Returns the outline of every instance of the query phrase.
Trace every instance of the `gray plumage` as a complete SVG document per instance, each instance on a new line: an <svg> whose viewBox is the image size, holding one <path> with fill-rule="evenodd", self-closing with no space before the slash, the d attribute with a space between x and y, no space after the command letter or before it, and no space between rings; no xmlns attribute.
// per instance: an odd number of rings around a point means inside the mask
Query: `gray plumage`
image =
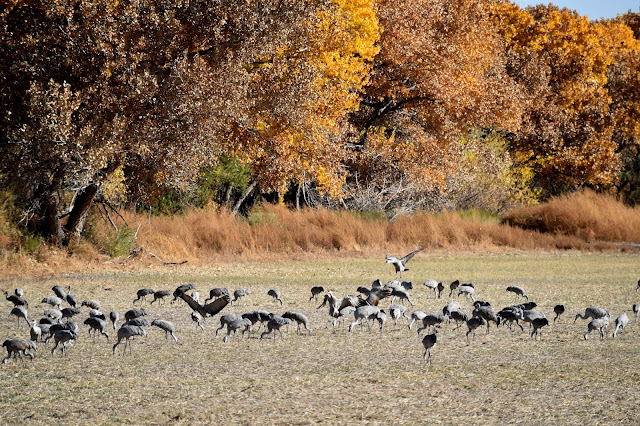
<svg viewBox="0 0 640 426"><path fill-rule="evenodd" d="M17 317L18 327L20 327L20 320L21 318L25 320L29 328L31 324L28 317L28 313L26 309L24 307L20 306L16 306L10 311L10 315Z"/></svg>
<svg viewBox="0 0 640 426"><path fill-rule="evenodd" d="M150 306L151 305L157 301L163 301L165 304L166 302L165 298L171 295L172 292L168 290L158 290L160 291L155 291L153 295L154 299L150 302Z"/></svg>
<svg viewBox="0 0 640 426"><path fill-rule="evenodd" d="M238 330L242 329L242 336L245 332L249 332L252 324L249 319L240 317L233 320L227 323L227 334L223 337L223 342L227 341L231 333L237 334Z"/></svg>
<svg viewBox="0 0 640 426"><path fill-rule="evenodd" d="M587 332L583 336L586 341L593 330L598 330L601 336L601 340L604 339L604 330L608 327L609 323L609 316L605 316L591 320L588 324L588 328Z"/></svg>
<svg viewBox="0 0 640 426"><path fill-rule="evenodd" d="M392 295L392 302L397 298L401 301L406 301L412 306L414 305L410 298L409 293L403 288L393 288L391 295Z"/></svg>
<svg viewBox="0 0 640 426"><path fill-rule="evenodd" d="M46 337L44 341L47 343L59 331L65 330L72 331L77 334L79 329L77 323L73 321L69 321L71 322L64 323L52 324L49 328L49 336Z"/></svg>
<svg viewBox="0 0 640 426"><path fill-rule="evenodd" d="M97 309L99 310L101 306L101 304L99 301L95 300L83 300L83 303L82 301L81 306L86 306L91 309Z"/></svg>
<svg viewBox="0 0 640 426"><path fill-rule="evenodd" d="M537 335L539 334L541 339L542 337L542 333L541 329L549 324L549 322L546 318L542 317L543 318L536 318L531 321L532 330L531 334L531 338L534 338L534 340L537 340Z"/></svg>
<svg viewBox="0 0 640 426"><path fill-rule="evenodd" d="M139 289L136 294L137 298L133 300L133 304L136 304L136 302L141 301L147 301L146 298L149 295L154 294L154 290L149 288L142 288L144 289Z"/></svg>
<svg viewBox="0 0 640 426"><path fill-rule="evenodd" d="M461 326L469 320L468 315L464 312L460 310L454 310L456 311L451 311L450 315L449 313L449 318L455 322L456 322L456 327L453 329L455 330Z"/></svg>
<svg viewBox="0 0 640 426"><path fill-rule="evenodd" d="M261 334L261 339L266 335L272 333L274 330L279 332L282 338L284 338L281 329L283 326L287 326L291 324L293 320L286 318L278 317L274 317L267 322L267 330ZM274 332L274 340L276 336Z"/></svg>
<svg viewBox="0 0 640 426"><path fill-rule="evenodd" d="M109 339L109 335L105 332L106 325L105 321L98 317L88 317L84 322L84 324L89 326L89 333L91 336L91 331L94 330L94 338L98 332L102 335Z"/></svg>
<svg viewBox="0 0 640 426"><path fill-rule="evenodd" d="M480 317L484 319L486 323L487 327L487 333L489 333L489 329L490 323L492 320L498 328L500 321L497 315L491 306L484 306L480 305L475 308L472 313L472 317Z"/></svg>
<svg viewBox="0 0 640 426"><path fill-rule="evenodd" d="M56 296L47 296L42 299L41 302L42 303L48 304L54 308L60 310L61 305L63 302L63 300Z"/></svg>
<svg viewBox="0 0 640 426"><path fill-rule="evenodd" d="M422 331L431 327L436 328L434 327L439 326L444 322L448 322L448 317L444 315L440 314L427 314L422 320L423 326L417 329L417 333L419 336Z"/></svg>
<svg viewBox="0 0 640 426"><path fill-rule="evenodd" d="M515 294L516 298L519 296L525 298L528 302L529 298L525 291L522 287L518 286L508 286L506 290L509 292L513 292Z"/></svg>
<svg viewBox="0 0 640 426"><path fill-rule="evenodd" d="M62 300L66 300L66 292L58 285L56 285L51 288L51 289L57 297L58 297Z"/></svg>
<svg viewBox="0 0 640 426"><path fill-rule="evenodd" d="M56 332L53 336L55 344L51 351L52 357L56 349L61 342L62 344L61 351L62 355L66 355L67 344L71 341L76 340L78 336L76 331L65 329Z"/></svg>
<svg viewBox="0 0 640 426"><path fill-rule="evenodd" d="M215 331L215 335L217 336L219 331L223 329L226 325L232 321L243 318L245 316L240 314L232 313L228 313L230 314L225 314L221 316L220 317L220 327L218 327Z"/></svg>
<svg viewBox="0 0 640 426"><path fill-rule="evenodd" d="M519 322L524 320L523 313L523 309L516 307L507 307L503 309L498 313L499 320L504 326L507 322L510 330L514 321L520 328L523 332L523 327Z"/></svg>
<svg viewBox="0 0 640 426"><path fill-rule="evenodd" d="M473 340L475 340L477 327L478 328L486 324L486 321L481 317L474 316L468 320L467 323L468 330L466 334L467 340L468 342L469 338L469 334L473 334Z"/></svg>
<svg viewBox="0 0 640 426"><path fill-rule="evenodd" d="M128 310L125 314L125 318L127 321L136 318L149 315L148 311L144 309L140 308L133 308L135 309Z"/></svg>
<svg viewBox="0 0 640 426"><path fill-rule="evenodd" d="M323 287L321 286L313 286L310 291L311 291L311 296L309 299L310 302L314 297L317 302L318 295L324 292L325 291Z"/></svg>
<svg viewBox="0 0 640 426"><path fill-rule="evenodd" d="M23 365L24 361L22 355L29 356L31 360L34 358L34 354L28 351L30 349L36 349L35 342L26 339L18 338L13 339L9 339L4 341L2 345L4 347L7 349L8 355L2 360L3 364L6 364L13 354L14 359L20 358Z"/></svg>
<svg viewBox="0 0 640 426"><path fill-rule="evenodd" d="M210 290L209 297L205 299L205 304L210 300L215 300L226 295L229 295L229 292L227 288L225 288L217 287Z"/></svg>
<svg viewBox="0 0 640 426"><path fill-rule="evenodd" d="M123 325L132 325L142 327L147 327L151 324L150 323L147 319L141 317L137 317L126 321Z"/></svg>
<svg viewBox="0 0 640 426"><path fill-rule="evenodd" d="M413 311L411 315L411 319L408 325L409 330L411 330L413 325L416 321L422 321L422 319L428 315L424 312L422 311L417 310L419 311Z"/></svg>
<svg viewBox="0 0 640 426"><path fill-rule="evenodd" d="M248 289L243 289L245 288L241 289L238 289L234 291L233 296L234 294L234 298L231 302L231 304L232 304L237 301L241 298L252 294L252 291Z"/></svg>
<svg viewBox="0 0 640 426"><path fill-rule="evenodd" d="M124 349L122 354L126 353L126 348L128 344L131 355L131 344L130 339L139 336L146 336L147 334L145 330L142 327L130 325L124 325L119 328L117 334L118 340L113 346L113 354L115 354L116 347L119 345L122 339L126 339Z"/></svg>
<svg viewBox="0 0 640 426"><path fill-rule="evenodd" d="M42 328L37 324L36 320L32 320L30 330L30 340L34 341L35 342L39 340L42 340Z"/></svg>
<svg viewBox="0 0 640 426"><path fill-rule="evenodd" d="M640 312L640 304L636 304L638 303L632 305L632 310L634 314L635 320L636 323L638 320L638 316Z"/></svg>
<svg viewBox="0 0 640 426"><path fill-rule="evenodd" d="M438 287L440 283L436 280L432 279L428 279L422 284L429 289L430 296L431 298L431 294L433 294L433 298L436 298L438 295Z"/></svg>
<svg viewBox="0 0 640 426"><path fill-rule="evenodd" d="M576 316L574 320L574 324L578 318L585 319L591 318L596 319L610 316L606 310L602 308L592 306L586 308L584 315L581 315L579 312Z"/></svg>
<svg viewBox="0 0 640 426"><path fill-rule="evenodd" d="M476 289L472 286L468 284L464 284L458 287L458 297L463 294L465 295L465 298L471 298L472 301L475 302L474 294Z"/></svg>
<svg viewBox="0 0 640 426"><path fill-rule="evenodd" d="M406 265L412 258L416 254L425 248L421 248L410 253L400 258L388 255L385 256L386 262L388 264L390 263L394 266L397 278L398 275L401 277L403 271L408 271Z"/></svg>
<svg viewBox="0 0 640 426"><path fill-rule="evenodd" d="M288 311L282 315L283 318L287 318L297 323L297 333L299 334L301 330L301 325L310 333L312 333L312 329L309 326L309 321L307 317L303 314L298 312Z"/></svg>
<svg viewBox="0 0 640 426"><path fill-rule="evenodd" d="M354 312L354 322L349 325L348 331L351 332L356 325L360 324L363 319L367 324L369 331L371 330L369 320L376 320L380 312L379 308L375 306L365 305L357 308Z"/></svg>
<svg viewBox="0 0 640 426"><path fill-rule="evenodd" d="M77 305L77 300L74 296L69 293L66 296L66 302L72 307L76 307Z"/></svg>
<svg viewBox="0 0 640 426"><path fill-rule="evenodd" d="M339 321L341 318L343 321L343 325L344 327L344 322L346 317L353 314L355 312L356 308L353 306L348 306L338 311L336 316L332 321L330 318L329 322L332 322L334 328L336 327L335 326ZM327 327L325 328L328 328L328 323L327 321Z"/></svg>
<svg viewBox="0 0 640 426"><path fill-rule="evenodd" d="M458 288L460 284L459 280L456 280L450 283L450 292L449 297L452 297L453 294L456 289L458 289Z"/></svg>
<svg viewBox="0 0 640 426"><path fill-rule="evenodd" d="M565 311L565 306L561 304L559 304L554 306L554 312L556 315L554 318L554 323L559 319L560 315L562 315Z"/></svg>
<svg viewBox="0 0 640 426"><path fill-rule="evenodd" d="M282 305L283 303L283 301L281 297L281 293L279 289L272 289L268 290L267 294L272 297Z"/></svg>
<svg viewBox="0 0 640 426"><path fill-rule="evenodd" d="M447 303L443 308L442 313L443 311L443 315L451 316L451 312L457 311L461 309L461 307L460 303L456 301L454 301Z"/></svg>
<svg viewBox="0 0 640 426"><path fill-rule="evenodd" d="M429 364L431 363L431 349L435 344L437 341L437 335L435 331L433 334L429 334L425 336L422 340L422 343L425 349L425 351L423 355L423 359L426 359Z"/></svg>
<svg viewBox="0 0 640 426"><path fill-rule="evenodd" d="M195 325L195 327L204 330L203 319L202 315L198 312L196 311L192 311L190 316Z"/></svg>
<svg viewBox="0 0 640 426"><path fill-rule="evenodd" d="M616 335L619 330L622 332L629 322L629 319L625 312L623 313L615 319L615 328L613 332L613 338L615 339Z"/></svg>
<svg viewBox="0 0 640 426"><path fill-rule="evenodd" d="M104 321L106 321L106 317L104 313L96 309L93 309L89 311L89 317L93 317L98 318Z"/></svg>
<svg viewBox="0 0 640 426"><path fill-rule="evenodd" d="M19 297L23 297L24 296L24 292L23 288L18 287L20 288L14 288L14 294Z"/></svg>
<svg viewBox="0 0 640 426"><path fill-rule="evenodd" d="M74 307L66 307L68 308L63 308L61 311L63 320L65 318L68 320L72 318L73 316L78 315L83 312L80 308Z"/></svg>
<svg viewBox="0 0 640 426"><path fill-rule="evenodd" d="M44 315L53 320L57 322L59 322L62 318L62 313L60 310L56 309L48 309L44 311Z"/></svg>
<svg viewBox="0 0 640 426"><path fill-rule="evenodd" d="M5 298L9 301L15 306L13 307L20 306L28 307L28 302L20 296L18 295L9 295L7 291L4 292Z"/></svg>
<svg viewBox="0 0 640 426"><path fill-rule="evenodd" d="M117 323L120 317L120 315L118 311L111 311L109 314L109 318L112 323L113 328L115 331L117 327Z"/></svg>
<svg viewBox="0 0 640 426"><path fill-rule="evenodd" d="M394 322L394 329L397 328L397 324L399 319L403 316L409 322L410 320L406 313L407 312L407 308L403 305L397 304L393 304L388 307L389 315Z"/></svg>
<svg viewBox="0 0 640 426"><path fill-rule="evenodd" d="M183 294L190 290L195 290L195 286L194 285L190 283L186 283L186 284L181 285L174 290L173 294L174 298L171 300L171 304L174 304L181 296Z"/></svg>
<svg viewBox="0 0 640 426"><path fill-rule="evenodd" d="M151 325L158 327L163 330L165 331L165 338L167 341L168 337L169 333L177 344L178 340L175 334L175 325L169 321L158 319L151 321Z"/></svg>

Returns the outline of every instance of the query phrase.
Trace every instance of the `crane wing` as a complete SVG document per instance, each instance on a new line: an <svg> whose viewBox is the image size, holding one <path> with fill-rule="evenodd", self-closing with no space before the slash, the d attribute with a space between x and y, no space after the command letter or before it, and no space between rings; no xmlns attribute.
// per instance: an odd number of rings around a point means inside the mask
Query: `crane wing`
<svg viewBox="0 0 640 426"><path fill-rule="evenodd" d="M423 247L404 256L405 257L400 258L400 262L404 265L416 254L421 251L424 250L424 247Z"/></svg>
<svg viewBox="0 0 640 426"><path fill-rule="evenodd" d="M204 317L208 316L212 316L216 314L222 310L230 301L230 297L226 295L206 305L203 305L195 301L191 296L186 293L182 293L178 296L183 299L193 310L197 312Z"/></svg>

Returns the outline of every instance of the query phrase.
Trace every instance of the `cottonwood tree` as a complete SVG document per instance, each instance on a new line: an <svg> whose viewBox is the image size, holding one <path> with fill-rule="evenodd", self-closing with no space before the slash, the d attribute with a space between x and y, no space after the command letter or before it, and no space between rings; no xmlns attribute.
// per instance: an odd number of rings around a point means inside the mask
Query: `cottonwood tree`
<svg viewBox="0 0 640 426"><path fill-rule="evenodd" d="M32 1L5 8L0 15L1 40L0 99L7 107L0 118L0 180L12 189L31 229L60 244L82 233L84 219L104 179L116 170L123 170L129 191L142 193L159 184L183 189L205 164L215 163L221 155L252 163L254 183L273 189L306 174L328 191L336 188L344 177L340 162L338 119L356 106L357 90L368 79L368 60L376 52L377 22L370 3L316 1L301 3L286 0L269 2L199 1L190 2L145 0L122 2L70 0L56 2Z"/></svg>

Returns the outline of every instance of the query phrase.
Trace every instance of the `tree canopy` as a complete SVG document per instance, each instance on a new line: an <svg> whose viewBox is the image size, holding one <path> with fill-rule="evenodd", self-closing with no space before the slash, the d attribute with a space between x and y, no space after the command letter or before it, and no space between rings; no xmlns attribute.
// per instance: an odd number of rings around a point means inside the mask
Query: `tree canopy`
<svg viewBox="0 0 640 426"><path fill-rule="evenodd" d="M81 234L90 205L98 199L151 204L164 191L193 192L194 185L217 185L224 190L199 191L200 196L215 198L214 202L240 205L250 192L276 194L277 198L314 194L314 203L358 209L487 208L498 211L586 185L620 193L632 203L640 201L639 99L640 57L638 15L630 12L613 20L592 22L567 9L548 6L522 9L507 0L360 0L180 1L136 0L128 1L4 1L0 7L0 102L0 183L13 193L25 225L60 245Z"/></svg>

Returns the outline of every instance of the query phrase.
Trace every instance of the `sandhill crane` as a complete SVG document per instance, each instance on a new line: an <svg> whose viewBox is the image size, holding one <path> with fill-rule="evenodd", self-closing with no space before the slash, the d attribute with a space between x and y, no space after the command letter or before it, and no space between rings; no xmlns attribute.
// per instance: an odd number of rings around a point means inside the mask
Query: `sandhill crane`
<svg viewBox="0 0 640 426"><path fill-rule="evenodd" d="M68 342L75 340L79 337L76 332L72 330L63 329L56 332L53 336L55 344L51 351L52 355L53 356L56 349L61 342L62 344L61 351L62 355L66 355L66 350Z"/></svg>
<svg viewBox="0 0 640 426"><path fill-rule="evenodd" d="M634 314L635 320L636 323L638 320L638 316L640 312L640 304L636 304L638 303L632 305L632 310Z"/></svg>
<svg viewBox="0 0 640 426"><path fill-rule="evenodd" d="M402 281L400 284L400 286L404 288L404 289L408 291L413 290L413 286L412 282L408 281Z"/></svg>
<svg viewBox="0 0 640 426"><path fill-rule="evenodd" d="M239 314L233 313L228 313L230 314L225 314L221 316L220 317L220 327L218 327L215 331L215 335L217 336L219 331L225 327L229 322L242 318L243 317Z"/></svg>
<svg viewBox="0 0 640 426"><path fill-rule="evenodd" d="M71 321L63 324L62 323L56 324L52 324L49 329L49 336L46 337L44 341L46 344L58 331L65 330L72 331L77 334L78 330L78 326L76 322Z"/></svg>
<svg viewBox="0 0 640 426"><path fill-rule="evenodd" d="M209 297L205 299L205 304L210 300L215 300L225 295L229 296L229 292L227 288L226 288L217 287L210 290Z"/></svg>
<svg viewBox="0 0 640 426"><path fill-rule="evenodd" d="M13 339L8 339L3 342L2 346L6 348L8 352L8 356L3 359L3 364L6 364L13 354L14 359L20 358L23 365L24 361L22 355L28 356L32 359L34 358L34 354L28 351L28 349L35 349L36 347L34 342L24 339L18 338Z"/></svg>
<svg viewBox="0 0 640 426"><path fill-rule="evenodd" d="M436 280L432 279L427 279L429 280L424 281L423 285L427 287L430 291L429 290L430 298L432 293L434 298L438 297L438 288L441 283Z"/></svg>
<svg viewBox="0 0 640 426"><path fill-rule="evenodd" d="M114 331L115 330L117 326L117 322L119 319L120 315L118 311L111 311L109 314L109 318L112 323L113 327Z"/></svg>
<svg viewBox="0 0 640 426"><path fill-rule="evenodd" d="M561 304L558 304L554 306L554 312L556 315L554 318L554 323L559 319L560 315L562 315L565 311L565 306Z"/></svg>
<svg viewBox="0 0 640 426"><path fill-rule="evenodd" d="M458 329L462 324L462 323L466 323L469 319L467 314L460 310L454 310L448 315L450 319L456 322L456 326L454 330Z"/></svg>
<svg viewBox="0 0 640 426"><path fill-rule="evenodd" d="M175 334L175 325L169 321L158 319L151 321L151 325L158 327L163 330L165 331L165 338L167 341L168 335L169 333L177 344L178 340Z"/></svg>
<svg viewBox="0 0 640 426"><path fill-rule="evenodd" d="M246 332L250 332L250 328L252 323L249 319L240 317L233 320L227 323L227 334L223 338L223 342L227 341L231 333L237 334L238 330L242 329L242 336Z"/></svg>
<svg viewBox="0 0 640 426"><path fill-rule="evenodd" d="M380 310L377 306L365 305L357 308L354 312L354 317L355 321L349 325L348 331L351 332L354 326L358 325L363 320L365 320L370 331L370 327L369 320L375 320L380 312Z"/></svg>
<svg viewBox="0 0 640 426"><path fill-rule="evenodd" d="M435 333L426 335L422 340L422 343L425 349L425 351L423 355L423 359L426 359L429 364L431 363L431 349L435 344L437 340L437 331L433 331Z"/></svg>
<svg viewBox="0 0 640 426"><path fill-rule="evenodd" d="M63 320L66 317L67 321L71 319L73 316L78 315L83 312L80 308L74 307L66 307L68 308L63 308L61 311Z"/></svg>
<svg viewBox="0 0 640 426"><path fill-rule="evenodd" d="M55 296L59 297L62 300L66 300L66 293L63 288L58 285L56 285L51 288L51 290L54 292Z"/></svg>
<svg viewBox="0 0 640 426"><path fill-rule="evenodd" d="M422 320L423 326L417 329L417 333L419 336L423 329L424 330L430 327L434 327L432 328L438 327L443 323L448 321L448 317L444 315L440 314L430 314L425 316Z"/></svg>
<svg viewBox="0 0 640 426"><path fill-rule="evenodd" d="M321 286L313 286L311 289L311 297L309 298L309 302L313 299L315 299L317 302L318 296L319 294L324 293L325 289Z"/></svg>
<svg viewBox="0 0 640 426"><path fill-rule="evenodd" d="M574 319L574 324L578 318L585 319L591 318L596 319L610 316L606 310L602 308L592 306L587 308L586 309L584 315L581 315L579 312Z"/></svg>
<svg viewBox="0 0 640 426"><path fill-rule="evenodd" d="M400 276L401 279L402 275L402 272L407 271L406 265L413 256L425 248L421 248L410 253L400 258L388 255L385 256L386 262L387 264L391 263L395 267L396 277Z"/></svg>
<svg viewBox="0 0 640 426"><path fill-rule="evenodd" d="M466 299L470 298L474 303L475 301L474 295L475 289L473 285L474 284L467 283L469 284L464 284L458 287L458 297L462 294L464 294Z"/></svg>
<svg viewBox="0 0 640 426"><path fill-rule="evenodd" d="M130 325L131 326L124 325L118 329L117 337L118 335L118 340L113 346L113 354L115 354L115 349L120 343L122 339L126 339L123 354L126 353L126 348L128 344L131 355L131 344L130 339L136 336L146 336L147 334L145 330L142 327Z"/></svg>
<svg viewBox="0 0 640 426"><path fill-rule="evenodd" d="M10 311L10 315L17 317L18 328L19 326L20 328L20 319L22 318L26 321L28 326L29 326L30 328L31 324L28 318L28 313L26 309L24 307L20 306L16 306Z"/></svg>
<svg viewBox="0 0 640 426"><path fill-rule="evenodd" d="M443 315L451 316L452 311L453 312L461 309L461 307L460 303L456 301L454 301L447 303L443 308L442 313L443 311Z"/></svg>
<svg viewBox="0 0 640 426"><path fill-rule="evenodd" d="M411 300L408 292L403 288L393 288L391 295L393 296L392 301L392 302L397 298L401 300L399 301L406 301L412 306L414 305Z"/></svg>
<svg viewBox="0 0 640 426"><path fill-rule="evenodd" d="M408 325L409 330L411 330L414 323L414 322L418 321L422 321L422 319L427 315L424 311L416 310L418 311L413 311L411 315L411 319Z"/></svg>
<svg viewBox="0 0 640 426"><path fill-rule="evenodd" d="M167 303L166 302L165 298L171 295L172 292L168 290L158 290L160 291L155 291L153 294L154 298L150 303L150 305L157 301L161 301L165 303Z"/></svg>
<svg viewBox="0 0 640 426"><path fill-rule="evenodd" d="M44 311L44 315L52 320L56 322L59 322L62 318L62 313L60 310L54 309L48 309Z"/></svg>
<svg viewBox="0 0 640 426"><path fill-rule="evenodd" d="M609 323L609 315L601 317L591 320L588 324L588 330L583 336L586 341L589 335L592 331L597 330L599 331L601 336L601 340L604 339L604 330L608 327Z"/></svg>
<svg viewBox="0 0 640 426"><path fill-rule="evenodd" d="M356 309L355 307L351 306L347 306L337 312L337 317L336 315L335 319L330 319L327 323L326 329L327 327L328 329L328 322L332 322L333 324L334 329L336 324L341 318L343 321L343 325L344 327L344 322L346 317L354 313Z"/></svg>
<svg viewBox="0 0 640 426"><path fill-rule="evenodd" d="M266 335L270 333L275 330L279 332L283 339L283 335L281 329L283 326L287 326L291 324L292 320L288 318L274 317L267 322L267 330L261 334L261 339ZM276 336L274 332L274 341Z"/></svg>
<svg viewBox="0 0 640 426"><path fill-rule="evenodd" d="M459 280L456 280L450 283L450 292L449 297L452 297L453 294L456 289L458 289L458 288L460 284Z"/></svg>
<svg viewBox="0 0 640 426"><path fill-rule="evenodd" d="M133 304L135 305L137 301L147 301L146 298L147 296L155 293L153 289L147 288L142 288L144 289L139 289L136 294L137 298L133 300Z"/></svg>
<svg viewBox="0 0 640 426"><path fill-rule="evenodd" d="M60 307L63 302L63 300L56 296L47 296L42 299L41 303L49 304L51 306L56 309L60 310Z"/></svg>
<svg viewBox="0 0 640 426"><path fill-rule="evenodd" d="M173 304L180 298L182 298L182 295L187 293L186 292L190 290L195 290L195 286L194 285L190 283L186 283L181 285L174 290L173 294L174 298L171 300L171 304Z"/></svg>
<svg viewBox="0 0 640 426"><path fill-rule="evenodd" d="M297 334L300 334L301 325L311 334L312 330L309 326L309 321L307 317L303 314L298 312L288 311L282 315L283 318L287 318L297 323Z"/></svg>
<svg viewBox="0 0 640 426"><path fill-rule="evenodd" d="M69 292L67 294L65 299L68 304L72 307L76 307L77 305L77 300L74 296L70 294L70 289ZM69 286L69 290L71 287L72 286Z"/></svg>
<svg viewBox="0 0 640 426"><path fill-rule="evenodd" d="M106 325L105 321L97 317L88 317L84 322L84 324L89 326L89 333L91 336L91 331L94 330L94 339L98 332L102 335L109 339L109 335L105 330Z"/></svg>
<svg viewBox="0 0 640 426"><path fill-rule="evenodd" d="M627 325L628 325L629 319L625 312L623 313L615 319L615 328L613 332L613 338L615 339L616 335L619 329L622 332Z"/></svg>
<svg viewBox="0 0 640 426"><path fill-rule="evenodd" d="M38 327L36 320L32 320L32 322L30 330L30 339L35 342L36 341L41 340L42 334L42 329L39 325Z"/></svg>
<svg viewBox="0 0 640 426"><path fill-rule="evenodd" d="M263 323L265 323L274 318L274 314L270 312L262 310L256 310L249 313L242 314L242 318L249 319L253 325L259 322L258 332L261 328Z"/></svg>
<svg viewBox="0 0 640 426"><path fill-rule="evenodd" d="M515 322L517 326L521 327L521 331L524 331L523 327L520 323L521 320L524 320L523 313L523 309L516 307L508 307L501 310L498 314L499 322L500 320L503 325L507 323L511 331L513 322Z"/></svg>
<svg viewBox="0 0 640 426"><path fill-rule="evenodd" d="M522 287L518 286L508 286L506 290L506 291L514 293L516 298L521 297L525 298L528 302L529 298L525 291Z"/></svg>
<svg viewBox="0 0 640 426"><path fill-rule="evenodd" d="M122 325L132 325L142 327L146 327L150 326L150 322L146 319L141 317L137 317L128 320Z"/></svg>
<svg viewBox="0 0 640 426"><path fill-rule="evenodd" d="M534 340L537 340L537 335L539 334L541 339L542 333L541 329L549 324L549 322L546 318L542 317L544 318L536 318L531 321L531 325L533 329L531 333L531 338L534 338Z"/></svg>
<svg viewBox="0 0 640 426"><path fill-rule="evenodd" d="M473 340L475 340L476 334L476 329L486 324L486 321L481 317L474 316L467 321L468 332L466 333L467 341L469 340L469 334L473 334Z"/></svg>
<svg viewBox="0 0 640 426"><path fill-rule="evenodd" d="M408 318L406 314L407 308L403 305L397 304L393 304L388 307L389 312L389 316L391 317L394 322L394 329L397 328L397 324L400 317L402 317L406 318L408 322L410 321L409 316Z"/></svg>
<svg viewBox="0 0 640 426"><path fill-rule="evenodd" d="M267 294L272 297L282 305L283 303L283 301L281 297L281 293L279 289L272 289L268 290Z"/></svg>
<svg viewBox="0 0 640 426"><path fill-rule="evenodd" d="M490 323L492 320L496 325L497 328L499 326L500 322L495 312L491 306L484 306L480 305L475 308L472 313L472 317L482 317L486 321L487 329L487 333L489 333L489 329Z"/></svg>
<svg viewBox="0 0 640 426"><path fill-rule="evenodd" d="M135 309L128 310L125 314L125 318L126 320L130 320L136 318L149 315L148 311L144 309L140 308L133 308Z"/></svg>
<svg viewBox="0 0 640 426"><path fill-rule="evenodd" d="M4 293L5 294L5 298L9 301L15 306L13 307L20 306L28 307L28 305L27 301L20 296L14 294L10 296L6 290Z"/></svg>
<svg viewBox="0 0 640 426"><path fill-rule="evenodd" d="M195 325L195 327L204 330L203 320L204 320L202 316L199 312L195 311L192 311L190 316Z"/></svg>
<svg viewBox="0 0 640 426"><path fill-rule="evenodd" d="M231 304L232 304L237 301L241 298L252 294L252 291L249 289L242 288L244 289L238 289L233 292L234 298L231 302Z"/></svg>
<svg viewBox="0 0 640 426"><path fill-rule="evenodd" d="M332 320L338 317L341 310L348 306L358 307L362 303L364 303L363 300L350 295L347 295L341 298L336 297L330 289L325 295L322 304L318 306L317 310L328 304L329 309L329 316Z"/></svg>
<svg viewBox="0 0 640 426"><path fill-rule="evenodd" d="M101 306L101 304L99 301L95 300L83 300L83 303L82 301L81 306L86 306L91 309L97 309L99 310Z"/></svg>
<svg viewBox="0 0 640 426"><path fill-rule="evenodd" d="M104 321L106 321L106 317L105 314L98 310L94 309L93 309L89 311L89 317L93 317L98 318Z"/></svg>

